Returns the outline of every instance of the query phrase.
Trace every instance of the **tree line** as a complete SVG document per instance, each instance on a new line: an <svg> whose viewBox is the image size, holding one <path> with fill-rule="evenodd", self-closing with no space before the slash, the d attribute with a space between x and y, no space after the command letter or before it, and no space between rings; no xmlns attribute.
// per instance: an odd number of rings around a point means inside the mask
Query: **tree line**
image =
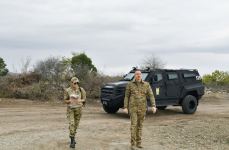
<svg viewBox="0 0 229 150"><path fill-rule="evenodd" d="M64 57L49 57L43 60L38 61L31 70L27 69L30 63L30 59L26 59L23 63L21 73L15 74L10 73L4 60L0 56L0 97L19 98L29 99L36 100L59 100L63 99L63 94L64 88L68 87L71 77L76 76L80 79L80 86L84 87L87 92L87 96L90 98L99 98L100 94L100 89L105 83L109 82L116 81L122 78L122 75L118 76L111 76L105 75L99 71L93 63L92 59L88 57L85 53L72 53L72 56L68 58ZM225 86L229 87L229 72L216 70L210 74L203 75L202 79L204 84L208 87ZM140 67L144 68L148 67L152 69L164 68L165 64L160 58L152 54L153 55L144 58Z"/></svg>
<svg viewBox="0 0 229 150"><path fill-rule="evenodd" d="M33 68L29 70L30 63L31 59L29 58L22 60L21 72L18 74L13 73L9 73L9 71L6 67L4 60L0 58L0 97L19 98L29 99L36 100L59 100L63 99L63 94L64 88L68 87L71 77L76 76L80 79L80 84L87 92L87 96L90 98L99 98L100 94L100 89L105 83L120 80L122 77L122 75L118 76L112 76L106 75L98 71L98 70L93 63L92 59L88 57L85 53L72 53L72 56L68 58L64 57L49 57L43 60L38 61L33 67ZM143 58L140 68L146 68L146 67L154 69L159 68L163 68L165 64L160 58L153 54Z"/></svg>
<svg viewBox="0 0 229 150"><path fill-rule="evenodd" d="M203 76L203 82L208 86L225 86L229 85L229 72L225 71L222 71L216 70L210 74L207 74Z"/></svg>
<svg viewBox="0 0 229 150"><path fill-rule="evenodd" d="M110 76L99 73L97 69L90 58L84 53L73 53L72 57L68 58L64 57L49 57L43 60L38 61L30 71L28 71L28 67L31 59L27 59L23 64L21 73L17 74L7 73L9 72L3 59L0 59L0 97L20 98L36 100L36 99L43 100L59 100L63 99L63 94L64 88L68 87L70 79L74 76L78 77L80 81L80 86L84 87L87 92L88 97L93 98L98 98L100 94L100 87L107 82L111 82L115 80L118 80L122 77L118 76Z"/></svg>

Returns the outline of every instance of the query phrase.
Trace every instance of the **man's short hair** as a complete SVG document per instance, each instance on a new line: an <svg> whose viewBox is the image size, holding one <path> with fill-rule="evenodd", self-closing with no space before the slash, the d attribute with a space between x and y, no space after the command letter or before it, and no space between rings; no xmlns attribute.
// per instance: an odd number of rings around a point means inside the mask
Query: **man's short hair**
<svg viewBox="0 0 229 150"><path fill-rule="evenodd" d="M141 70L140 69L136 69L135 72L140 71L141 73Z"/></svg>

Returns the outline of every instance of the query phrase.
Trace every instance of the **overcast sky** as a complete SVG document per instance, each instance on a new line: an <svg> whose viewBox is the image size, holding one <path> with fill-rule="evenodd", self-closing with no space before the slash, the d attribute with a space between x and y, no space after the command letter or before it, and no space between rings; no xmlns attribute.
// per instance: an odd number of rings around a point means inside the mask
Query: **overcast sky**
<svg viewBox="0 0 229 150"><path fill-rule="evenodd" d="M146 56L154 54L161 58L166 64L166 68L195 68L199 70L201 74L209 73L217 69L222 70L229 71L229 0L140 0L41 0L0 0L0 55L5 61L10 71L19 71L22 58L30 57L33 64L39 60L44 59L50 56L63 56L70 57L72 52L85 52L88 56L92 58L94 65L101 71L107 74L115 74L126 73L134 66L138 66Z"/></svg>

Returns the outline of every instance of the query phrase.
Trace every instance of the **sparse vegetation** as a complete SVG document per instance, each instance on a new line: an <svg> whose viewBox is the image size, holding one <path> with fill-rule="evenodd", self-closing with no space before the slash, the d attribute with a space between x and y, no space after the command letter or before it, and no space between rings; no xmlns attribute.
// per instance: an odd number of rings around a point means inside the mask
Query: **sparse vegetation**
<svg viewBox="0 0 229 150"><path fill-rule="evenodd" d="M100 94L100 88L103 84L121 79L121 76L108 76L101 73L97 71L97 68L93 64L92 59L88 57L85 53L73 53L71 58L50 57L39 61L34 65L32 69L28 69L30 65L30 58L26 58L25 60L22 60L22 69L20 74L7 74L8 70L4 61L1 57L0 60L0 97L11 98L19 98L37 100L63 100L63 92L64 88L68 87L71 77L76 76L80 79L80 86L84 87L87 92L87 96L90 98L99 98ZM217 70L212 73L203 76L203 81L208 89L219 91L221 90L229 92L229 73L224 71L219 71ZM152 55L142 60L143 62L141 68L145 68L148 67L154 69L163 68L165 64L162 60L154 55Z"/></svg>
<svg viewBox="0 0 229 150"><path fill-rule="evenodd" d="M35 64L33 69L29 73L28 66L30 62L30 59L27 59L22 67L23 69L21 74L9 75L0 78L0 97L17 98L29 99L36 100L62 100L64 88L68 87L71 77L76 76L80 79L80 86L84 87L87 92L87 97L92 98L99 98L100 92L100 87L105 83L120 79L120 76L115 77L107 76L97 72L97 68L93 64L91 59L84 53L73 53L72 58L66 58L50 57L44 60L39 61Z"/></svg>
<svg viewBox="0 0 229 150"><path fill-rule="evenodd" d="M208 74L203 76L203 82L207 85L222 85L220 86L225 85L229 85L229 74L228 72L216 70L216 72L215 70L212 74Z"/></svg>
<svg viewBox="0 0 229 150"><path fill-rule="evenodd" d="M229 92L229 72L216 70L216 71L212 72L214 73L204 75L203 77L203 81L207 88L209 88L215 91L222 91Z"/></svg>

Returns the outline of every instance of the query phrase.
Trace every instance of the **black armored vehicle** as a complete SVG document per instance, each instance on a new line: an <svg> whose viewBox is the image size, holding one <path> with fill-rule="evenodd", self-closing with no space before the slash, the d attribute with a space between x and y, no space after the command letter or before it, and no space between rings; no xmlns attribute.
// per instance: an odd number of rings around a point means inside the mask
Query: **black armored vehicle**
<svg viewBox="0 0 229 150"><path fill-rule="evenodd" d="M184 113L187 114L192 114L196 111L199 101L204 94L204 86L201 77L196 69L181 69L177 70L161 69L144 69L146 70L141 70L142 74L142 80L149 82L152 88L156 101L156 105L159 110L164 110L168 106L181 106ZM112 83L108 83L101 88L101 102L103 105L104 110L108 113L116 113L119 109L123 107L124 104L125 88L128 83L133 80L136 69L137 68L133 68L128 74L124 76L122 80ZM148 102L149 105L149 99Z"/></svg>

